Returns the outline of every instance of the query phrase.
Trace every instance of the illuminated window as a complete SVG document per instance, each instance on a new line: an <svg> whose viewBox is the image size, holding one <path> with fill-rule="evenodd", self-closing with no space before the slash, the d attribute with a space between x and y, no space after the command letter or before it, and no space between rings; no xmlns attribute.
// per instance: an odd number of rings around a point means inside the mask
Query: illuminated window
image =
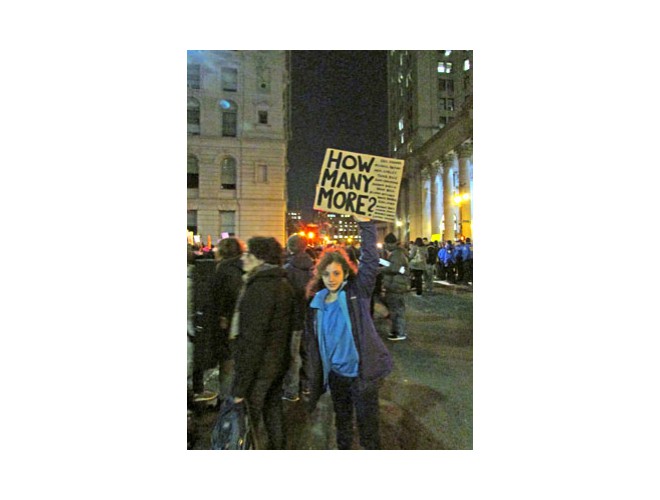
<svg viewBox="0 0 660 500"><path fill-rule="evenodd" d="M470 61L471 60L467 59L464 61L464 65L463 67L464 71L465 71L469 70L471 66L470 65Z"/></svg>
<svg viewBox="0 0 660 500"><path fill-rule="evenodd" d="M187 177L187 189L197 189L199 186L199 174L198 161L195 156L188 156Z"/></svg>
<svg viewBox="0 0 660 500"><path fill-rule="evenodd" d="M233 68L221 68L222 80L222 84L223 90L228 91L237 91L237 69Z"/></svg>
<svg viewBox="0 0 660 500"><path fill-rule="evenodd" d="M221 171L221 185L222 189L231 190L236 190L236 160L232 157L227 157L222 160Z"/></svg>
<svg viewBox="0 0 660 500"><path fill-rule="evenodd" d="M198 64L188 64L187 79L188 77L188 87L194 89L201 89L201 66Z"/></svg>
<svg viewBox="0 0 660 500"><path fill-rule="evenodd" d="M446 109L450 111L453 111L454 109L454 99L452 98L447 98L446 101Z"/></svg>
<svg viewBox="0 0 660 500"><path fill-rule="evenodd" d="M451 62L439 61L438 63L437 72L440 73L451 73L452 68L452 64Z"/></svg>
<svg viewBox="0 0 660 500"><path fill-rule="evenodd" d="M401 118L398 123L398 126L399 130L403 130L404 125L403 118Z"/></svg>
<svg viewBox="0 0 660 500"><path fill-rule="evenodd" d="M192 97L188 97L187 106L187 130L188 134L195 135L200 135L200 105L198 100Z"/></svg>
<svg viewBox="0 0 660 500"><path fill-rule="evenodd" d="M444 56L448 56L450 55L452 51L450 50L445 50L444 52Z"/></svg>

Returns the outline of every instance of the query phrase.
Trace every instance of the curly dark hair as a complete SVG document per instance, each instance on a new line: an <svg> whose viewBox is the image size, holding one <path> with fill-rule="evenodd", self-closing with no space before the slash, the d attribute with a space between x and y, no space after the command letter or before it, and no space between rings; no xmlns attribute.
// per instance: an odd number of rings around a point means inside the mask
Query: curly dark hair
<svg viewBox="0 0 660 500"><path fill-rule="evenodd" d="M221 240L217 246L217 251L219 256L224 259L239 256L243 251L241 242L236 238L230 237Z"/></svg>
<svg viewBox="0 0 660 500"><path fill-rule="evenodd" d="M325 287L322 277L324 270L333 262L340 264L342 267L346 278L348 279L357 275L358 269L356 264L349 257L346 251L340 247L328 247L323 250L315 267L313 275L306 288L307 298L314 296L317 292Z"/></svg>
<svg viewBox="0 0 660 500"><path fill-rule="evenodd" d="M259 259L260 259L269 264L282 265L282 260L283 248L279 242L273 237L261 237L257 236L249 239L247 244L249 252Z"/></svg>

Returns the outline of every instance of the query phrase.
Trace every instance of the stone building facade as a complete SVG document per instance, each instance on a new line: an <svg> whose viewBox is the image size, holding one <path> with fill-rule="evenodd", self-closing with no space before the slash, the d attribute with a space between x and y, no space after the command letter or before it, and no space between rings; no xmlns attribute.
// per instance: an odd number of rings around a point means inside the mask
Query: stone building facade
<svg viewBox="0 0 660 500"><path fill-rule="evenodd" d="M431 237L438 234L441 240L454 240L462 236L473 238L472 209L472 143L472 95L473 63L471 50L440 50L436 51L390 51L388 58L388 103L390 156L406 160L397 210L397 225L393 228L403 242L413 240L417 237Z"/></svg>
<svg viewBox="0 0 660 500"><path fill-rule="evenodd" d="M289 122L289 59L286 51L189 51L187 56L188 76L188 122L187 129L188 177L187 194L188 230L200 235L204 243L209 235L214 243L225 234L235 235L244 241L256 235L274 236L284 245L285 239L287 193L286 188L286 151Z"/></svg>

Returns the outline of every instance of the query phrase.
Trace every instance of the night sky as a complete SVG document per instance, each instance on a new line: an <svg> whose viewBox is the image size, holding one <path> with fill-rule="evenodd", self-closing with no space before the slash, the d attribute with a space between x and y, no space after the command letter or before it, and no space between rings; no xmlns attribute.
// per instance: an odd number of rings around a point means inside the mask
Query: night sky
<svg viewBox="0 0 660 500"><path fill-rule="evenodd" d="M387 157L387 51L292 51L291 139L288 151L289 166L288 179L289 209L302 209L304 219L311 220L315 189L326 148L333 148Z"/></svg>

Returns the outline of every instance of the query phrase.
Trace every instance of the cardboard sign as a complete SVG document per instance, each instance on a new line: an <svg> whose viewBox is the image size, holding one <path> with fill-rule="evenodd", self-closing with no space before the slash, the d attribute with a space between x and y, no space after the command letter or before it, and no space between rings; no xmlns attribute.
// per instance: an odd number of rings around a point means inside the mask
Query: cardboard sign
<svg viewBox="0 0 660 500"><path fill-rule="evenodd" d="M395 223L396 209L404 164L403 160L369 155L327 148L316 190L314 209L330 212L366 216L372 219Z"/></svg>

